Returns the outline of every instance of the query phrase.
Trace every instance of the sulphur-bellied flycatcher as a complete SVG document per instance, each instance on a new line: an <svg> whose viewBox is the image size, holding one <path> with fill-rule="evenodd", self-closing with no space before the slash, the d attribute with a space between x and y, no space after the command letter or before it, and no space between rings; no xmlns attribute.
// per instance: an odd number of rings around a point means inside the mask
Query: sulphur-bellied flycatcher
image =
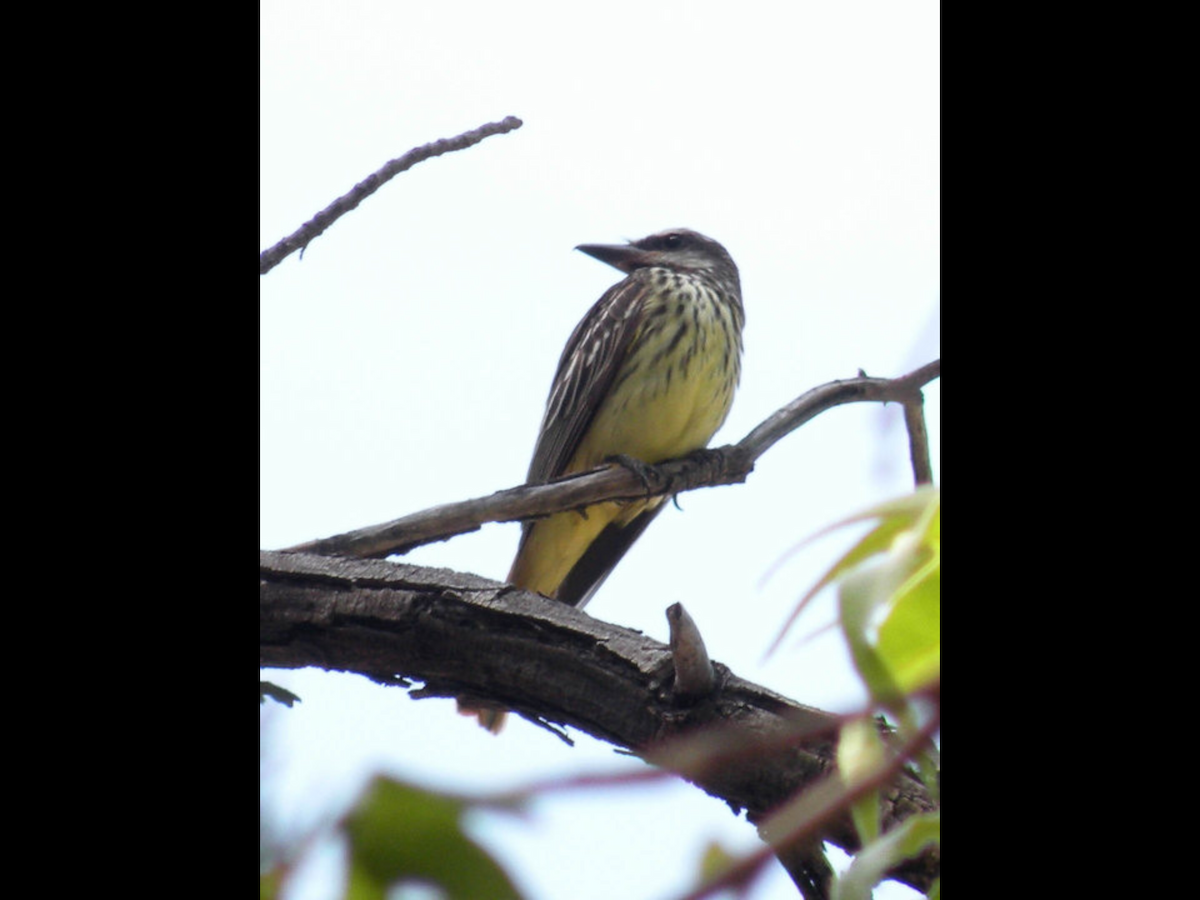
<svg viewBox="0 0 1200 900"><path fill-rule="evenodd" d="M688 229L672 229L623 245L581 245L576 248L626 273L627 277L607 290L574 330L561 356L527 478L529 484L542 484L564 475L591 469L620 454L652 465L705 447L727 416L739 378L744 317L737 266L718 242ZM642 501L607 502L525 523L508 582L575 606L583 606L664 505L663 496ZM481 723L497 731L500 721L495 712L480 711Z"/></svg>

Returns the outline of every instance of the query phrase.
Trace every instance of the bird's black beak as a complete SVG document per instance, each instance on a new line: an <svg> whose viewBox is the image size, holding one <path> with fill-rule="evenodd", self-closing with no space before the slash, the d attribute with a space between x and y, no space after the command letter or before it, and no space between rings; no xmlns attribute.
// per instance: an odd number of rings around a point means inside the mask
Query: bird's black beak
<svg viewBox="0 0 1200 900"><path fill-rule="evenodd" d="M637 268L653 264L650 253L633 245L583 244L575 248L628 274L632 272Z"/></svg>

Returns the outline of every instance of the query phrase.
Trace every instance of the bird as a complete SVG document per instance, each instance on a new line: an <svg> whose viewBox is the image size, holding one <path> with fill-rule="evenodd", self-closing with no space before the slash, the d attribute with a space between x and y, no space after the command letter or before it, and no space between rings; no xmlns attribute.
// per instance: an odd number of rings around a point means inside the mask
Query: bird
<svg viewBox="0 0 1200 900"><path fill-rule="evenodd" d="M613 460L651 465L703 449L727 418L740 377L744 317L738 269L727 250L719 242L687 228L674 228L623 244L583 244L574 248L626 274L600 297L574 329L559 359L526 481L540 485L564 476L593 469ZM583 607L669 499L663 496L634 501L611 501L526 522L507 582L557 601ZM498 733L504 712L459 706L462 713L477 715L485 728Z"/></svg>

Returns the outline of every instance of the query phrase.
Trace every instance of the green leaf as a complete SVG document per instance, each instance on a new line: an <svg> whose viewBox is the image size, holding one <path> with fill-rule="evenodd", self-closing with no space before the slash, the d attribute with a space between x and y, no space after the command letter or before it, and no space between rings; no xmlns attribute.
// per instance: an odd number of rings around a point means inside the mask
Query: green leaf
<svg viewBox="0 0 1200 900"><path fill-rule="evenodd" d="M839 592L839 607L841 627L848 644L854 665L875 700L886 707L896 709L903 703L903 695L884 660L875 648L871 631L872 614L890 592L893 580L886 569L874 568L858 571L845 578Z"/></svg>
<svg viewBox="0 0 1200 900"><path fill-rule="evenodd" d="M799 601L781 628L779 633L768 650L768 654L774 651L782 641L787 632L803 610L821 590L848 574L861 562L886 549L902 526L902 522L886 519L867 534L825 573ZM858 515L845 519L826 528L802 542L801 546L835 529L871 517L873 513L889 507L882 506Z"/></svg>
<svg viewBox="0 0 1200 900"><path fill-rule="evenodd" d="M450 900L473 900L482 896L499 900L518 900L521 896L504 870L462 830L462 815L471 805L464 799L428 791L389 778L377 777L370 783L363 796L343 822L350 853L348 900L383 900L390 886L403 881L418 881L439 886Z"/></svg>
<svg viewBox="0 0 1200 900"><path fill-rule="evenodd" d="M721 877L739 861L738 856L728 850L718 842L710 841L706 846L700 861L700 878L699 883L703 884Z"/></svg>
<svg viewBox="0 0 1200 900"><path fill-rule="evenodd" d="M940 565L928 567L904 592L897 596L893 609L879 629L878 649L882 658L893 674L901 690L912 691L936 680L940 674Z"/></svg>
<svg viewBox="0 0 1200 900"><path fill-rule="evenodd" d="M896 709L903 695L933 682L940 676L940 491L922 488L904 502L881 505L870 512L886 515L884 522L843 557L832 569L840 577L839 612L842 628L858 670L876 701ZM880 535L891 535L887 548L881 548Z"/></svg>
<svg viewBox="0 0 1200 900"><path fill-rule="evenodd" d="M930 844L940 843L940 813L929 813L910 817L879 840L864 846L856 856L843 876L835 882L831 895L831 900L870 900L873 887L883 880L886 872L903 861L918 855ZM940 894L940 884L935 884L933 890Z"/></svg>
<svg viewBox="0 0 1200 900"><path fill-rule="evenodd" d="M852 788L857 782L870 777L886 763L883 745L873 719L857 718L847 723L841 730L837 753L838 770L847 788ZM869 792L851 804L851 815L861 842L864 846L878 837L880 826L879 791Z"/></svg>
<svg viewBox="0 0 1200 900"><path fill-rule="evenodd" d="M278 894L282 880L282 871L280 867L276 867L260 874L260 900L273 900Z"/></svg>

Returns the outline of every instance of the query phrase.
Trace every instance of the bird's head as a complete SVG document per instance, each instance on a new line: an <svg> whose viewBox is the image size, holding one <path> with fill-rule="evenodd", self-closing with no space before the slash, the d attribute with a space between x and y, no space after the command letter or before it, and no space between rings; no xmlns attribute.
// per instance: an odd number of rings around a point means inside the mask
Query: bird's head
<svg viewBox="0 0 1200 900"><path fill-rule="evenodd" d="M684 272L707 273L722 280L737 279L737 267L721 243L689 229L677 228L663 231L623 245L585 244L575 248L628 274L640 268L659 267Z"/></svg>

